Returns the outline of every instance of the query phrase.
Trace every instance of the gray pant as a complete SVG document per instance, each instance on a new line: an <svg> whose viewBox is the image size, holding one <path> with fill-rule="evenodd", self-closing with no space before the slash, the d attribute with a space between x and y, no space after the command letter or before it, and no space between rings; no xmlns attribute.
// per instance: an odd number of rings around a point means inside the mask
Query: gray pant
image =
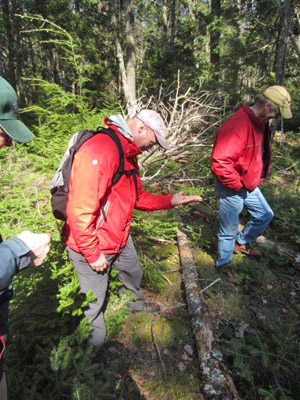
<svg viewBox="0 0 300 400"><path fill-rule="evenodd" d="M92 331L89 338L89 343L98 350L102 347L105 341L106 333L106 328L103 313L104 304L107 293L109 277L109 273L112 265L119 271L118 278L124 284L119 293L129 288L134 296L138 299L132 303L136 310L142 309L144 304L144 297L140 291L140 285L142 278L143 272L139 262L132 238L130 235L125 247L121 249L120 253L107 255L108 268L102 272L96 272L91 268L81 253L76 252L69 248L67 248L70 260L74 266L78 276L80 287L80 292L85 294L91 289L96 297L94 301L90 302L84 313L91 322Z"/></svg>

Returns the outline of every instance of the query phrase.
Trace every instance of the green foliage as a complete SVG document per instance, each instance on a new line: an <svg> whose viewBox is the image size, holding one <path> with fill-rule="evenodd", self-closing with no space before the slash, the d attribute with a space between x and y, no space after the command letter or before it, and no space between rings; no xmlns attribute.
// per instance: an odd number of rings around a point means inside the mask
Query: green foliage
<svg viewBox="0 0 300 400"><path fill-rule="evenodd" d="M154 292L161 292L165 287L166 283L163 277L164 273L167 269L168 261L168 257L174 252L169 246L165 246L162 250L162 244L157 244L156 242L160 243L160 241L163 243L173 239L177 230L177 223L174 218L167 212L164 213L160 211L159 214L159 219L156 212L150 214L151 216L141 212L135 212L132 224L132 230L139 253L139 259L143 268L143 280L142 284Z"/></svg>
<svg viewBox="0 0 300 400"><path fill-rule="evenodd" d="M124 323L127 316L129 312L128 310L128 306L132 300L132 297L130 291L126 291L126 293L122 294L121 299L118 295L112 294L109 297L109 304L105 314L105 319L108 332L107 341L112 340L117 334L123 330ZM110 288L111 290L111 285Z"/></svg>
<svg viewBox="0 0 300 400"><path fill-rule="evenodd" d="M37 0L25 0L21 2L11 2L12 29L15 36L22 35L15 53L22 52L22 66L16 58L11 64L8 57L3 57L3 75L7 75L18 66L18 88L28 106L21 111L23 120L27 122L37 137L32 143L0 150L0 166L2 190L0 196L0 216L1 232L5 239L26 229L51 232L53 238L50 256L42 268L30 268L14 279L15 296L11 303L10 325L11 333L6 366L10 398L31 400L72 398L86 400L126 398L137 398L136 393L122 394L125 374L115 380L115 365L103 366L86 343L90 330L89 321L79 318L94 294L83 297L79 294L77 278L60 242L59 225L51 216L48 186L72 134L83 128L94 129L102 124L104 116L119 112L119 73L111 29L109 3L91 0L42 2ZM175 2L135 2L135 15L138 95L172 96L174 79L179 69L182 87L217 89L224 100L222 117L244 98L259 91L262 84L274 84L276 77L272 68L279 27L278 0L241 3L241 8L231 1L223 0L219 17L210 10L210 2L176 2L174 33L172 31L172 11L169 5ZM248 394L248 398L283 399L295 398L299 392L299 350L296 346L294 323L268 315L263 333L259 336L247 334L243 340L232 339L228 352L241 376L242 392ZM282 144L275 142L274 170L282 179L279 185L265 183L265 193L276 214L267 235L299 251L299 143L288 134ZM150 216L141 212L135 215L132 227L144 273L143 285L149 290L161 294L169 287L167 271L176 250L174 242L177 223L171 211ZM128 293L118 298L119 283L116 270L112 270L110 285L110 300L106 312L109 341L117 337L128 321L127 305L132 300ZM216 227L213 221L191 212L188 205L180 209L187 222L186 232L194 245L216 254ZM219 306L221 315L231 321L246 314L246 306L231 285L222 282L204 293L211 307ZM159 398L193 398L186 387L192 387L196 399L200 397L197 380L189 381L186 375L177 373L165 383L155 379L145 380L153 395ZM265 290L266 280L262 272L262 264L250 262L238 257L233 259L245 284L239 293L254 295ZM299 72L297 55L288 47L285 83L292 94L293 120L285 123L285 127L299 126ZM177 354L180 342L174 339L174 335L186 337L180 328L188 329L179 317L178 324L166 320L160 325L158 342L161 346L170 338L172 354ZM149 319L130 320L129 329L134 332L136 343L150 342ZM189 176L199 177L200 153L210 154L211 149L210 144L196 151L187 162ZM200 256L199 267L208 283L217 278L213 258ZM220 54L220 64L210 64L210 33L220 33L220 40L213 52ZM16 42L8 43L4 22L0 28L0 36L4 54L9 55ZM212 179L205 179L201 190L206 202L212 197ZM173 159L162 170L166 175L183 167ZM201 175L207 176L209 172L209 157L201 163ZM272 266L283 266L283 261L270 255ZM154 173L164 160L149 166L149 173ZM141 340L141 323L147 327L146 340ZM294 25L290 30L296 39L300 31ZM15 3L22 9L16 19ZM119 13L123 12L123 2L119 2ZM183 188L190 195L195 189ZM121 41L125 36L120 24ZM299 287L298 280L294 279L295 288ZM0 18L3 23L5 16L1 12ZM19 22L21 32L16 31Z"/></svg>
<svg viewBox="0 0 300 400"><path fill-rule="evenodd" d="M30 400L44 398L49 400L70 397L86 399L97 399L100 393L104 397L111 392L110 384L94 377L99 371L99 364L94 364L94 352L86 346L90 328L88 322L84 317L79 323L79 318L88 304L95 296L89 292L86 298L79 295L77 275L68 259L59 235L60 227L53 218L50 208L50 193L48 188L52 177L59 163L70 136L76 131L83 128L94 128L101 124L103 117L111 112L107 109L98 112L89 110L88 102L80 111L78 97L68 94L58 86L41 80L35 80L35 86L41 100L39 107L32 106L27 111L39 124L33 128L37 136L34 142L22 146L17 144L12 148L0 149L1 168L1 182L3 189L0 196L0 214L1 232L4 239L28 229L34 232L49 232L52 236L50 255L42 267L36 269L30 268L14 279L15 296L11 302L10 327L13 334L10 338L6 367L10 397ZM120 331L126 314L124 308L115 312L108 325L109 334ZM112 281L112 291L120 284ZM119 303L116 297L113 304Z"/></svg>
<svg viewBox="0 0 300 400"><path fill-rule="evenodd" d="M276 217L272 220L270 233L275 241L286 244L286 247L298 252L299 248L300 224L298 201L299 195L299 164L298 166L299 154L298 150L300 142L298 136L293 133L288 133L283 137L276 137L274 142L273 171L271 177L275 180L265 184L264 190L265 194L273 208Z"/></svg>
<svg viewBox="0 0 300 400"><path fill-rule="evenodd" d="M234 367L245 382L250 398L255 398L259 395L264 399L296 399L300 389L298 377L300 369L299 356L299 349L296 342L296 322L285 321L270 313L266 313L265 334L252 335L248 335L243 339L231 339L230 344L224 349L225 353L233 358L233 363Z"/></svg>

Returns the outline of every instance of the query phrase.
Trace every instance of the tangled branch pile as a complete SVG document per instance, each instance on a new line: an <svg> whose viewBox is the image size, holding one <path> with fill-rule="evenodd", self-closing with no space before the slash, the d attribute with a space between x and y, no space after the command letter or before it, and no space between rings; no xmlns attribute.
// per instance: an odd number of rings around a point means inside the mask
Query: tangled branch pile
<svg viewBox="0 0 300 400"><path fill-rule="evenodd" d="M149 153L145 153L141 156L139 162L143 173L141 173L143 181L162 182L171 179L177 181L187 180L186 173L189 166L185 165L192 154L200 154L200 147L211 146L211 138L219 125L220 107L216 105L218 102L216 93L200 90L191 94L191 88L187 89L184 94L180 94L181 89L179 80L178 78L176 90L170 93L162 99L161 95L156 104L156 110L162 114L167 130L167 139L171 148L168 150L158 149L154 149ZM171 161L177 161L181 168L166 174L160 173ZM196 162L196 164L200 163L205 158L210 156L211 148L201 152L203 157ZM154 163L158 163L158 168L154 174L149 173L149 166ZM144 108L153 108L153 99L150 99L148 103L142 106Z"/></svg>

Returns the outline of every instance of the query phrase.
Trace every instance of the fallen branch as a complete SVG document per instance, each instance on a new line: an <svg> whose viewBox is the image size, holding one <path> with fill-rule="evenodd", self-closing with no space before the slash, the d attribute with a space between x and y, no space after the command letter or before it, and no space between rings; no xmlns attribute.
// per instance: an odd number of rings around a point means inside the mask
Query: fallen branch
<svg viewBox="0 0 300 400"><path fill-rule="evenodd" d="M276 243L268 239L261 235L256 240L261 246L270 252L290 261L295 267L300 268L300 255L289 249L287 249ZM198 204L193 206L194 209L196 209L206 216L212 218L218 218L218 212L208 207L203 204ZM238 231L240 232L244 227L242 224L239 224Z"/></svg>
<svg viewBox="0 0 300 400"><path fill-rule="evenodd" d="M182 276L188 309L195 338L198 354L198 358L202 376L203 386L203 393L206 399L223 400L230 400L239 398L238 394L230 374L223 361L223 356L216 341L215 341L207 305L206 304L201 293L201 289L199 283L198 274L194 259L188 241L187 236L179 229L177 235L178 244L182 269Z"/></svg>

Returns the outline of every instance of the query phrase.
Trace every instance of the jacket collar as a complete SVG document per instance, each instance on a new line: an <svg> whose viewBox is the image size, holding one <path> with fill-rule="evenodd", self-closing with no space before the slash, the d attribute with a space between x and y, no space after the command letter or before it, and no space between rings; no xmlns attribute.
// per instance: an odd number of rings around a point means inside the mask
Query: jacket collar
<svg viewBox="0 0 300 400"><path fill-rule="evenodd" d="M128 158L136 157L138 155L142 153L138 146L136 145L134 141L130 139L125 137L119 130L116 125L112 124L108 117L103 120L106 125L117 133L121 143L124 153L125 157Z"/></svg>
<svg viewBox="0 0 300 400"><path fill-rule="evenodd" d="M243 104L242 110L246 113L246 114L253 124L258 128L264 130L266 125L266 122L257 118L253 112L251 111L249 107L250 107L254 104L250 102Z"/></svg>

